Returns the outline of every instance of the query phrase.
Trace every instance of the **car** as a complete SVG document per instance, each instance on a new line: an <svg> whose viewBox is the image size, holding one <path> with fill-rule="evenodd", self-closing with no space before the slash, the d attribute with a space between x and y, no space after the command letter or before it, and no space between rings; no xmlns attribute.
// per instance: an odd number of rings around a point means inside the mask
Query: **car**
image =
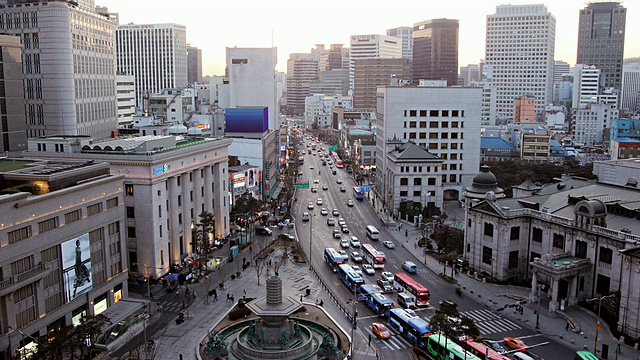
<svg viewBox="0 0 640 360"><path fill-rule="evenodd" d="M310 170L314 170L314 166L310 166L309 168Z"/></svg>
<svg viewBox="0 0 640 360"><path fill-rule="evenodd" d="M339 216L339 212L338 209L333 209L332 211L332 215L335 216Z"/></svg>
<svg viewBox="0 0 640 360"><path fill-rule="evenodd" d="M316 202L317 205L323 205L323 200L322 198L318 198Z"/></svg>
<svg viewBox="0 0 640 360"><path fill-rule="evenodd" d="M415 273L417 272L417 268L416 264L410 261L406 261L402 263L402 267L406 272L411 273Z"/></svg>
<svg viewBox="0 0 640 360"><path fill-rule="evenodd" d="M336 175L337 172L336 169L332 169L332 175Z"/></svg>
<svg viewBox="0 0 640 360"><path fill-rule="evenodd" d="M310 219L310 214L308 212L304 212L302 217L302 221L304 222L308 222Z"/></svg>
<svg viewBox="0 0 640 360"><path fill-rule="evenodd" d="M325 183L323 186L322 184L322 189L326 191L327 189L328 191L328 187Z"/></svg>
<svg viewBox="0 0 640 360"><path fill-rule="evenodd" d="M368 275L375 275L375 270L371 265L367 264L363 264L362 269L363 267L363 272Z"/></svg>
<svg viewBox="0 0 640 360"><path fill-rule="evenodd" d="M313 210L315 206L314 206L313 202L309 202L308 204L308 208L309 210Z"/></svg>
<svg viewBox="0 0 640 360"><path fill-rule="evenodd" d="M338 250L339 253L344 260L348 260L348 255L346 251L344 250Z"/></svg>
<svg viewBox="0 0 640 360"><path fill-rule="evenodd" d="M361 245L360 241L359 240L356 236L351 236L349 240L351 244L352 247L360 247Z"/></svg>
<svg viewBox="0 0 640 360"><path fill-rule="evenodd" d="M391 283L394 281L394 277L393 273L386 271L385 271L381 273L381 278Z"/></svg>
<svg viewBox="0 0 640 360"><path fill-rule="evenodd" d="M516 350L523 352L527 352L526 346L527 348L527 345L520 338L507 336L504 339L505 344L509 347Z"/></svg>
<svg viewBox="0 0 640 360"><path fill-rule="evenodd" d="M342 180L339 178L336 180L337 184L342 184Z"/></svg>
<svg viewBox="0 0 640 360"><path fill-rule="evenodd" d="M341 226L341 227L346 225L346 221L342 218L339 218L338 221L338 225Z"/></svg>
<svg viewBox="0 0 640 360"><path fill-rule="evenodd" d="M315 178L313 182L316 184L320 183L319 182L319 180L317 177L316 180Z"/></svg>
<svg viewBox="0 0 640 360"><path fill-rule="evenodd" d="M341 231L346 234L348 234L350 232L347 226L346 225L341 227Z"/></svg>
<svg viewBox="0 0 640 360"><path fill-rule="evenodd" d="M382 279L378 279L377 281L377 285L380 286L382 294L383 293L388 293L393 292L393 288L390 282L387 281Z"/></svg>
<svg viewBox="0 0 640 360"><path fill-rule="evenodd" d="M389 249L394 249L395 247L395 243L394 245L393 241L389 240L385 240L384 242L383 240L383 245Z"/></svg>
<svg viewBox="0 0 640 360"><path fill-rule="evenodd" d="M340 240L340 244L342 248L349 248L349 243L347 239L341 238Z"/></svg>
<svg viewBox="0 0 640 360"><path fill-rule="evenodd" d="M346 187L344 186L340 186L340 191L342 192L346 192Z"/></svg>
<svg viewBox="0 0 640 360"><path fill-rule="evenodd" d="M441 300L439 303L441 311L442 310L447 310L447 312L457 314L459 309L458 305L454 302L450 300Z"/></svg>
<svg viewBox="0 0 640 360"><path fill-rule="evenodd" d="M256 226L255 229L255 233L258 235L263 235L268 236L272 235L272 230L266 227L258 226Z"/></svg>
<svg viewBox="0 0 640 360"><path fill-rule="evenodd" d="M353 207L354 205L354 201L352 199L348 199L346 203L348 205L346 206Z"/></svg>
<svg viewBox="0 0 640 360"><path fill-rule="evenodd" d="M334 218L328 218L327 221L327 225L332 226L336 225L335 224L335 222Z"/></svg>
<svg viewBox="0 0 640 360"><path fill-rule="evenodd" d="M360 253L354 251L353 253L352 251L350 256L353 261L358 263L363 261L362 256L361 257Z"/></svg>
<svg viewBox="0 0 640 360"><path fill-rule="evenodd" d="M284 238L285 240L290 241L295 241L296 237L290 234L281 234L280 236Z"/></svg>
<svg viewBox="0 0 640 360"><path fill-rule="evenodd" d="M494 341L489 339L483 339L482 342L483 344L487 345L497 352L502 353L506 352L505 348L500 345L498 341Z"/></svg>
<svg viewBox="0 0 640 360"><path fill-rule="evenodd" d="M313 193L317 193L318 189L318 188L314 186L314 187L311 188L311 192Z"/></svg>
<svg viewBox="0 0 640 360"><path fill-rule="evenodd" d="M341 239L341 234L339 230L333 230L332 234L335 239Z"/></svg>
<svg viewBox="0 0 640 360"><path fill-rule="evenodd" d="M326 166L327 164L326 160L325 162L324 160L322 163L323 166Z"/></svg>
<svg viewBox="0 0 640 360"><path fill-rule="evenodd" d="M363 276L363 273L359 266L353 265L352 264L352 268L358 275Z"/></svg>
<svg viewBox="0 0 640 360"><path fill-rule="evenodd" d="M328 215L328 210L326 208L322 208L320 212L320 214L324 216Z"/></svg>

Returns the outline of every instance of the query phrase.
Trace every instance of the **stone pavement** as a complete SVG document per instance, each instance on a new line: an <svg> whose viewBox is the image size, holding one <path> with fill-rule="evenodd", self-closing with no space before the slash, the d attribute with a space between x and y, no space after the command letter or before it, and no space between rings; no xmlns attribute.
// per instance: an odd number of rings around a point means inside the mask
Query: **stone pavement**
<svg viewBox="0 0 640 360"><path fill-rule="evenodd" d="M571 307L562 312L549 313L548 308L548 301L544 295L541 298L539 322L540 327L538 331L576 350L588 350L593 352L595 343L597 316L591 312L579 306ZM454 276L462 290L462 296L474 296L486 306L494 311L506 304L512 304L520 300L528 300L530 296L530 288L485 283L461 272L458 276ZM421 233L410 223L403 221L396 223L389 223L389 229L397 244L402 246L415 256L418 262L423 264L433 272L440 275L445 269L447 274L451 275L453 271L452 266L445 266L432 256L428 256L425 264L422 248L417 246L417 240ZM604 343L609 346L608 359L633 360L640 360L640 352L625 344L620 344L620 354L615 354L616 348L619 344L618 339L614 337L605 322L602 322L601 330L598 335L599 350ZM536 316L537 303L528 302L522 315L518 314L511 308L495 313L510 318L517 319L531 325L532 330L536 323ZM447 213L450 218L464 219L464 209L456 202L447 202ZM385 212L375 211L381 216L381 220L386 221ZM566 330L567 321L573 326ZM398 229L401 223L403 228Z"/></svg>

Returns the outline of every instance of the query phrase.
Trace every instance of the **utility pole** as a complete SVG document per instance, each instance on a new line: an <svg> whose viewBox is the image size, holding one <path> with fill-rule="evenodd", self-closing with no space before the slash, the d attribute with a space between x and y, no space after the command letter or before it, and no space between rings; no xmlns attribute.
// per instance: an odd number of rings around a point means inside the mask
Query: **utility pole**
<svg viewBox="0 0 640 360"><path fill-rule="evenodd" d="M598 301L598 312L597 316L598 320L596 326L596 332L594 344L594 354L597 354L598 350L598 341L599 333L601 329L600 314L601 316L601 304L603 299L608 298L613 298L617 295L614 292L614 294L588 299L587 302L596 301Z"/></svg>
<svg viewBox="0 0 640 360"><path fill-rule="evenodd" d="M309 237L309 256L308 260L309 264L309 269L312 269L311 259L312 253L312 239L313 223L313 219L315 216L315 214L311 214L313 215L310 215Z"/></svg>
<svg viewBox="0 0 640 360"><path fill-rule="evenodd" d="M537 330L539 329L540 321L539 322L540 316L540 296L541 284L537 284L537 303L536 320L536 324L535 329Z"/></svg>

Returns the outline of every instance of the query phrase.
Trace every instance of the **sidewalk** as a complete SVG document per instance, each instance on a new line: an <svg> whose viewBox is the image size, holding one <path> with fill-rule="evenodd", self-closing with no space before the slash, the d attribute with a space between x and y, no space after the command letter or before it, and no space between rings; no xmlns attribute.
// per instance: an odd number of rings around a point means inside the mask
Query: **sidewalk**
<svg viewBox="0 0 640 360"><path fill-rule="evenodd" d="M573 349L593 351L595 342L597 316L589 311L579 306L570 307L564 312L549 313L548 308L548 301L544 295L541 298L539 322L540 326L539 330L535 330L537 303L527 302L523 316L517 313L510 308L497 313L508 318L517 320L528 324L533 331L538 331L559 342ZM520 300L530 300L530 288L485 283L461 272L455 279L462 290L462 296L474 296L488 308L496 310L507 304L512 304ZM401 221L402 228L399 232L394 228L389 229L397 244L401 245L411 253L417 259L417 263L422 263L435 274L441 274L445 268L448 275L453 272L452 266L445 266L436 259L429 255L424 262L423 248L416 246L420 234L411 223ZM602 322L601 330L598 336L598 346L601 351L603 343L609 346L608 355L609 359L630 360L640 360L640 352L625 344L621 344L621 353L616 355L615 351L618 344L618 339L613 337L606 323ZM447 204L447 212L450 218L454 216L460 219L464 219L464 211L458 203ZM569 330L565 330L568 321L573 326Z"/></svg>

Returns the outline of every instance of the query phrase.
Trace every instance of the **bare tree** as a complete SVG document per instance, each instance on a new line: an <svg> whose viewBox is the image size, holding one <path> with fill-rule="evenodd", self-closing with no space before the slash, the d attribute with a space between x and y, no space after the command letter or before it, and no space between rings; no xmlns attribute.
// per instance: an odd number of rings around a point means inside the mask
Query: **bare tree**
<svg viewBox="0 0 640 360"><path fill-rule="evenodd" d="M257 254L254 258L254 267L256 272L257 278L257 285L260 285L260 280L262 272L265 270L266 266L266 262L264 258L260 258Z"/></svg>
<svg viewBox="0 0 640 360"><path fill-rule="evenodd" d="M288 257L287 248L283 248L284 254L280 255L276 257L274 262L273 263L274 274L277 276L279 275L279 270L284 264L287 261Z"/></svg>

